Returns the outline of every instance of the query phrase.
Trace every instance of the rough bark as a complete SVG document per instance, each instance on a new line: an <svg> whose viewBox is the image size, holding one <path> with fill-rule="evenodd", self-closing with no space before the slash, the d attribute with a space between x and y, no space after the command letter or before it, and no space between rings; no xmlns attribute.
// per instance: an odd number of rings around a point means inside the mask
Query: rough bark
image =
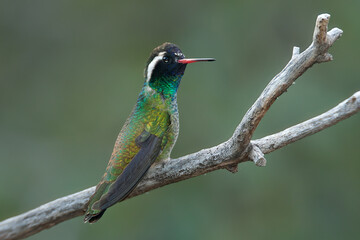
<svg viewBox="0 0 360 240"><path fill-rule="evenodd" d="M139 195L156 188L203 174L218 169L225 168L232 172L236 172L238 163L252 161L258 166L265 166L266 162L264 155L305 137L311 135L353 115L360 110L360 91L356 93L330 110L318 116L274 134L257 140L251 140L254 132L259 123L274 101L292 85L296 79L315 63L319 63L332 60L332 56L327 51L342 34L342 30L337 28L327 31L327 26L330 18L330 14L322 14L317 17L312 43L306 50L301 53L299 47L294 47L292 57L283 70L272 79L255 102L247 112L229 140L216 146L191 154L176 159L172 159L154 164L150 169L145 177L128 198ZM96 187L92 187L80 192L60 198L27 212L0 222L0 239L19 239L24 238L51 227L61 222L84 214L84 209L88 199L93 193Z"/></svg>

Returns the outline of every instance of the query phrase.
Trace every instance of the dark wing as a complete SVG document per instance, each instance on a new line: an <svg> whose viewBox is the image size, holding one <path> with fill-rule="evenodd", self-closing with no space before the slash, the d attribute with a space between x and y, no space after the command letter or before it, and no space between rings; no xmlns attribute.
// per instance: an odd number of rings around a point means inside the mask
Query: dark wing
<svg viewBox="0 0 360 240"><path fill-rule="evenodd" d="M154 162L159 154L161 147L162 137L157 137L156 135L148 133L144 131L139 137L137 143L140 147L139 151L124 170L121 175L119 175L115 182L111 186L106 194L102 196L100 200L94 204L94 208L98 209L103 210L126 198L136 186L143 177L147 171Z"/></svg>

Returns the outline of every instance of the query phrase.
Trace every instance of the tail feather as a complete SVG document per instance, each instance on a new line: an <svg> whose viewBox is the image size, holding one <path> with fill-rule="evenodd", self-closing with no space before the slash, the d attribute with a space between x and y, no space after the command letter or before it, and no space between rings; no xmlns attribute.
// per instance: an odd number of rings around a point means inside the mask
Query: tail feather
<svg viewBox="0 0 360 240"><path fill-rule="evenodd" d="M84 221L85 223L89 222L90 223L94 223L100 219L104 213L106 209L100 210L102 209L99 209L93 208L94 203L100 199L103 193L107 191L107 189L110 185L109 182L107 182L101 181L96 188L95 192L90 198L87 204L87 210L85 214Z"/></svg>
<svg viewBox="0 0 360 240"><path fill-rule="evenodd" d="M84 220L85 223L89 222L90 223L94 223L98 221L103 215L105 213L106 209L104 210L103 210L100 212L95 214L91 214L89 213L85 215Z"/></svg>

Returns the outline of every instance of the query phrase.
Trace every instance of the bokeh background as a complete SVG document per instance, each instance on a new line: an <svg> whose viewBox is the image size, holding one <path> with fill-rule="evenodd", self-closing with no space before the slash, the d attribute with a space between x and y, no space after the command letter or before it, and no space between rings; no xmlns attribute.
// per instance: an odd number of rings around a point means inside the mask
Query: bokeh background
<svg viewBox="0 0 360 240"><path fill-rule="evenodd" d="M313 66L283 95L275 102L255 133L255 138L268 135L322 113L359 90L359 48L360 36L359 19L360 1L314 0L292 1L283 0L267 1L187 1L84 1L78 0L42 1L38 0L26 1L2 0L0 4L0 220L19 214L52 200L95 185L103 174L117 135L134 104L143 82L143 70L150 50L168 40L180 46L187 57L215 57L217 62L189 65L180 87L178 96L181 132L172 156L177 157L213 146L229 138L242 117L272 77L280 71L290 58L293 45L300 46L302 51L310 44L316 16L327 11L332 15L329 27L341 27L345 35L330 49L335 61ZM28 239L288 239L352 239L360 234L359 224L360 208L360 114L326 130L267 155L268 166L260 169L251 163L240 164L237 175L221 170L164 187L112 207L98 223L93 225L83 224L81 216L65 222Z"/></svg>

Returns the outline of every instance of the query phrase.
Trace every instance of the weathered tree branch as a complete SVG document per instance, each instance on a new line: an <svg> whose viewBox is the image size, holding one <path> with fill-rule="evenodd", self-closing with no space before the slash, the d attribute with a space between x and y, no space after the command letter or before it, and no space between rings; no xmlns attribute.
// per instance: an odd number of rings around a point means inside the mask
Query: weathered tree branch
<svg viewBox="0 0 360 240"><path fill-rule="evenodd" d="M262 138L257 140L252 141L252 144L260 147L261 151L265 154L272 152L298 140L316 133L337 123L351 116L360 111L360 90L350 97L328 111L320 115L301 123L286 129L278 133L273 134Z"/></svg>
<svg viewBox="0 0 360 240"><path fill-rule="evenodd" d="M178 158L157 163L152 166L145 177L128 198L139 195L156 188L203 174L212 171L223 168L236 173L238 163L246 161L252 161L259 166L265 166L266 162L264 155L289 144L333 125L351 116L360 111L360 92L357 92L352 96L330 110L318 116L277 133L263 138L251 141L254 132L259 123L274 101L292 85L295 80L314 64L332 60L332 56L327 51L331 46L342 34L342 30L335 28L327 32L327 27L330 16L329 14L322 14L317 17L312 44L301 54L299 47L294 47L291 60L280 73L273 78L252 106L247 112L229 140L214 147ZM21 239L53 226L61 222L84 214L84 209L88 199L93 194L95 186L85 190L53 201L25 213L0 222L0 239Z"/></svg>

